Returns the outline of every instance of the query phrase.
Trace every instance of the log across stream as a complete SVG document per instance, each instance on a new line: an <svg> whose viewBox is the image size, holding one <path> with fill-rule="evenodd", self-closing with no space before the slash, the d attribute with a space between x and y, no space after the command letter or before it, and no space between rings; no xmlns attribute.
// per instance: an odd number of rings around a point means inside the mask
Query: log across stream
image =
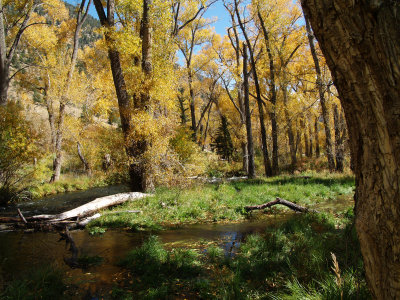
<svg viewBox="0 0 400 300"><path fill-rule="evenodd" d="M17 227L24 227L38 229L55 229L59 228L62 229L67 226L71 229L84 227L92 220L101 216L98 211L109 207L121 204L128 201L134 201L146 197L152 196L153 195L137 192L130 192L126 193L121 193L97 198L90 202L70 210L57 214L42 214L29 217L25 217L18 208L18 217L0 217L0 223L7 223ZM138 213L141 211L130 211L130 213Z"/></svg>

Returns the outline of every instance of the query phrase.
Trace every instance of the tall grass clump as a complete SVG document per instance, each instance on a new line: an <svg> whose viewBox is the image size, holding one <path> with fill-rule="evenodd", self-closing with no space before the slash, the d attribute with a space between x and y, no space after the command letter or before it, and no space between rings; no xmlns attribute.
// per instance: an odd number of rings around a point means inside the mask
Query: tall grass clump
<svg viewBox="0 0 400 300"><path fill-rule="evenodd" d="M0 299L9 300L13 300L17 299L21 300L48 299L65 299L64 291L66 290L66 286L63 281L63 273L59 270L49 266L36 269L26 273L22 278L17 278L10 282L6 283L3 291L0 291Z"/></svg>
<svg viewBox="0 0 400 300"><path fill-rule="evenodd" d="M353 223L347 219L343 219L342 229L336 224L332 216L325 214L304 214L294 216L282 224L278 224L267 229L265 236L257 235L248 236L245 243L241 246L238 256L231 263L231 268L240 278L240 282L249 282L249 288L261 291L274 299L368 299L369 293L365 283L365 278L360 248L356 237Z"/></svg>

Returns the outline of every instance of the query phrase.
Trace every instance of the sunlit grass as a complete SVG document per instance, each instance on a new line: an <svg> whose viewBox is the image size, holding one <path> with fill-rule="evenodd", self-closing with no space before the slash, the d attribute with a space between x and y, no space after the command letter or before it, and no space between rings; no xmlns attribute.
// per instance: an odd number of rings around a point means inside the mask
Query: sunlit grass
<svg viewBox="0 0 400 300"><path fill-rule="evenodd" d="M304 206L319 208L321 203L328 208L338 206L343 210L343 200L347 207L351 206L351 198L354 187L354 177L347 175L336 174L328 175L319 175L311 174L303 176L282 176L232 182L225 182L217 184L200 184L187 188L161 188L157 189L154 196L133 201L113 209L118 211L141 210L141 214L124 213L108 214L108 210L103 211L103 217L90 223L89 227L95 226L100 227L121 227L135 229L143 228L160 229L166 226L205 222L238 221L251 217L244 210L244 206L260 204L274 200L277 196ZM283 211L288 209L277 205L272 211Z"/></svg>
<svg viewBox="0 0 400 300"><path fill-rule="evenodd" d="M217 245L211 245L206 250L181 248L170 248L162 244L157 237L152 236L141 246L131 251L120 265L126 268L134 280L133 284L129 283L115 292L129 291L130 298L157 299L169 299L177 296L181 298L222 299L369 299L370 295L366 286L360 249L356 236L351 214L342 214L338 220L328 213L293 215L285 221L268 226L264 234L248 235L234 256L228 255ZM341 227L336 226L339 220Z"/></svg>

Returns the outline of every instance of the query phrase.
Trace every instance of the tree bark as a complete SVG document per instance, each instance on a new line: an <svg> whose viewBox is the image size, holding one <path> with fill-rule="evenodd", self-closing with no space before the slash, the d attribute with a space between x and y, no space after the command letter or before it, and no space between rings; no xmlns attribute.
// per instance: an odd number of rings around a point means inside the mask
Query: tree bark
<svg viewBox="0 0 400 300"><path fill-rule="evenodd" d="M85 158L82 152L81 147L81 145L78 141L77 143L77 152L79 157L81 161L84 166L84 169L90 177L91 174L91 168L89 163Z"/></svg>
<svg viewBox="0 0 400 300"><path fill-rule="evenodd" d="M230 31L228 31L228 34L231 44L235 51L236 65L236 74L238 79L236 82L237 93L238 103L238 107L234 106L238 109L240 115L241 125L246 127L246 119L244 99L243 88L243 83L240 78L241 78L242 71L240 68L241 55L240 50L241 49L239 35L238 37L237 27L234 10L230 9L226 4L225 7L229 13L231 18L232 26L231 28L234 33L234 39L231 38ZM242 152L242 164L244 172L249 173L249 163L247 141L244 137L241 144ZM227 90L229 88L226 86ZM253 164L254 167L254 161Z"/></svg>
<svg viewBox="0 0 400 300"><path fill-rule="evenodd" d="M328 166L331 172L335 170L335 164L334 160L332 142L330 122L329 113L326 102L320 66L314 43L314 36L311 30L311 28L308 20L305 16L306 24L307 34L309 41L310 48L314 63L317 79L316 83L318 88L322 113L324 124L326 140L325 148L328 161Z"/></svg>
<svg viewBox="0 0 400 300"><path fill-rule="evenodd" d="M243 78L244 98L244 102L246 125L247 141L248 163L248 178L255 178L254 152L253 141L252 130L251 117L249 101L249 83L248 78L249 76L247 68L248 57L247 52L247 48L245 43L243 43Z"/></svg>
<svg viewBox="0 0 400 300"><path fill-rule="evenodd" d="M339 112L337 105L335 103L333 112L334 120L335 142L335 149L336 167L336 171L341 172L343 172L344 168L344 143L346 132L344 121L343 114Z"/></svg>
<svg viewBox="0 0 400 300"><path fill-rule="evenodd" d="M276 107L277 97L275 77L275 70L274 61L272 53L270 46L269 34L264 23L264 21L259 10L258 9L257 13L260 23L264 37L265 44L268 56L270 76L269 85L270 96L269 98L272 105L272 111L269 113L271 121L272 137L273 146L272 155L272 175L275 175L279 173L278 156L278 130L276 112Z"/></svg>
<svg viewBox="0 0 400 300"><path fill-rule="evenodd" d="M4 1L0 0L0 106L6 105L8 100L8 90L12 75L10 79L10 68L14 55L24 31L29 27L28 23L31 17L32 13L37 6L39 2L38 0L34 0L31 5L30 1L26 3L24 8L27 7L26 13L22 16L20 20L24 19L20 24L16 34L14 38L10 40L10 44L7 52L7 48L6 39L7 33L5 30L4 18L5 19L4 12L7 8L3 7L3 2ZM14 27L18 25L18 23L13 26Z"/></svg>
<svg viewBox="0 0 400 300"><path fill-rule="evenodd" d="M115 2L112 0L107 0L107 15L105 12L101 0L94 0L95 7L102 25L106 29L105 34L113 79L117 97L121 122L125 143L125 148L128 158L134 161L146 146L140 141L135 141L130 134L133 132L133 111L132 98L128 93L124 76L122 69L119 51L115 50L112 34L114 27ZM131 163L129 167L130 182L130 186L133 191L144 191L146 188L146 182L143 169L140 163Z"/></svg>
<svg viewBox="0 0 400 300"><path fill-rule="evenodd" d="M346 117L350 139L350 147L356 179L355 206L356 226L362 252L368 285L375 299L400 299L400 225L400 150L400 11L397 1L364 1L350 2L342 0L303 0L302 5L307 19L309 19L332 74Z"/></svg>
<svg viewBox="0 0 400 300"><path fill-rule="evenodd" d="M314 129L315 145L315 155L318 159L320 155L319 137L318 119L318 115L317 117L315 117Z"/></svg>

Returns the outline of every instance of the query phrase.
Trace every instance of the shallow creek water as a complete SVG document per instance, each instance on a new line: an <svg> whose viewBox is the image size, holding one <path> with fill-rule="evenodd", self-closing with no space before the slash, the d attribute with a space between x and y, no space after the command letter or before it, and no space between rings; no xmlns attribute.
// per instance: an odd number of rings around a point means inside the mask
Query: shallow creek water
<svg viewBox="0 0 400 300"><path fill-rule="evenodd" d="M188 225L175 229L171 229L155 232L129 232L122 230L109 230L101 235L90 236L86 230L78 230L71 233L79 252L79 256L100 256L103 260L101 264L87 269L72 269L64 263L64 259L72 256L64 241L59 241L60 237L58 233L49 233L39 232L25 233L16 231L10 232L0 232L0 271L6 280L23 273L38 266L53 264L62 269L71 285L79 286L76 291L82 299L86 291L92 295L103 295L124 278L123 270L116 265L130 250L141 245L151 233L157 235L167 247L193 247L193 245L213 243L218 245L224 249L226 255L234 255L240 244L248 234L265 232L266 227L287 218L291 213L281 213L264 218L239 223L219 224L206 224ZM126 191L126 187L119 186L115 187L99 188L83 192L70 193L49 197L33 202L22 203L18 206L26 216L42 213L57 213L81 205L98 197ZM331 209L343 207L344 204L349 204L349 197L336 200L330 205ZM0 215L15 215L16 206L0 211Z"/></svg>

